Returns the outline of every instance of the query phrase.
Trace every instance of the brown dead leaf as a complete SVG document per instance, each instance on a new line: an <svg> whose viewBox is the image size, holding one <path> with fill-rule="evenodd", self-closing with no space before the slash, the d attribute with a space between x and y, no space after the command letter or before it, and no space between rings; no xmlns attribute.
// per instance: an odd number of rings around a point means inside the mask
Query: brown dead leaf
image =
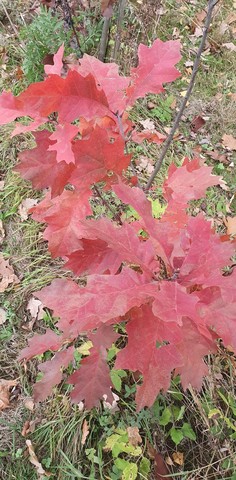
<svg viewBox="0 0 236 480"><path fill-rule="evenodd" d="M26 408L32 412L33 411L34 411L35 404L32 398L30 397L29 397L25 399L24 404L25 408Z"/></svg>
<svg viewBox="0 0 236 480"><path fill-rule="evenodd" d="M227 234L232 236L236 236L236 216L234 217L228 217L225 219L225 223L227 228Z"/></svg>
<svg viewBox="0 0 236 480"><path fill-rule="evenodd" d="M155 125L153 121L149 119L145 119L147 120L140 121L141 126L142 125L144 129L150 130L152 130L150 131L155 130Z"/></svg>
<svg viewBox="0 0 236 480"><path fill-rule="evenodd" d="M28 219L29 215L29 210L38 203L38 200L29 198L27 198L23 200L18 209L18 212L21 218L21 221L24 221Z"/></svg>
<svg viewBox="0 0 236 480"><path fill-rule="evenodd" d="M138 445L138 444L142 443L142 439L139 433L139 431L138 427L128 427L127 430L129 442L132 446L137 447Z"/></svg>
<svg viewBox="0 0 236 480"><path fill-rule="evenodd" d="M85 445L85 444L87 437L88 436L90 431L89 428L88 424L86 419L85 419L82 426L82 435L81 444L84 445Z"/></svg>
<svg viewBox="0 0 236 480"><path fill-rule="evenodd" d="M236 13L234 12L230 12L232 13L229 13L226 19L226 23L229 25L234 22L236 22Z"/></svg>
<svg viewBox="0 0 236 480"><path fill-rule="evenodd" d="M38 300L33 297L31 297L26 308L30 313L32 318L32 319L37 320L43 319L44 314L42 302Z"/></svg>
<svg viewBox="0 0 236 480"><path fill-rule="evenodd" d="M25 437L27 436L29 432L30 422L27 420L24 424L22 429L21 434L24 438Z"/></svg>
<svg viewBox="0 0 236 480"><path fill-rule="evenodd" d="M228 165L229 162L226 155L225 154L221 154L217 151L214 150L210 151L206 151L206 154L212 158L212 159L224 164Z"/></svg>
<svg viewBox="0 0 236 480"><path fill-rule="evenodd" d="M224 134L222 138L222 142L223 146L230 150L236 150L236 138L235 138L230 134Z"/></svg>
<svg viewBox="0 0 236 480"><path fill-rule="evenodd" d="M17 380L10 380L0 379L0 411L5 409L9 407L10 403L10 388L17 385Z"/></svg>
<svg viewBox="0 0 236 480"><path fill-rule="evenodd" d="M3 325L6 321L6 311L2 308L0 308L0 325Z"/></svg>
<svg viewBox="0 0 236 480"><path fill-rule="evenodd" d="M194 117L191 123L191 130L195 133L199 130L204 126L206 122L202 117L203 116L197 115L199 116Z"/></svg>
<svg viewBox="0 0 236 480"><path fill-rule="evenodd" d="M26 440L26 444L28 448L29 455L29 459L32 464L36 467L37 475L38 473L39 480L42 480L43 476L47 476L48 477L52 475L51 473L45 471L42 465L39 461L35 453L34 448L31 441L32 440Z"/></svg>
<svg viewBox="0 0 236 480"><path fill-rule="evenodd" d="M5 236L5 232L3 226L2 220L0 220L0 245L1 245Z"/></svg>
<svg viewBox="0 0 236 480"><path fill-rule="evenodd" d="M230 42L222 44L222 46L229 50L233 52L236 52L236 46L233 42Z"/></svg>
<svg viewBox="0 0 236 480"><path fill-rule="evenodd" d="M184 461L184 454L181 452L177 452L179 451L175 452L174 452L172 456L175 463L181 466L183 465Z"/></svg>
<svg viewBox="0 0 236 480"><path fill-rule="evenodd" d="M18 278L14 273L13 269L9 263L9 261L4 259L3 255L1 253L0 256L0 293L2 293L7 289L10 284L15 283L13 284L19 283L19 279Z"/></svg>

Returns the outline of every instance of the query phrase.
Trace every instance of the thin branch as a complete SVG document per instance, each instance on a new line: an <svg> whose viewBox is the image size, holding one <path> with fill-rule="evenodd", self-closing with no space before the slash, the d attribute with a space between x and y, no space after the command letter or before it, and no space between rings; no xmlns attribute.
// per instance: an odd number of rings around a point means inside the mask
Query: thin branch
<svg viewBox="0 0 236 480"><path fill-rule="evenodd" d="M110 25L110 20L112 19L104 17L104 21L102 31L101 39L100 44L98 57L100 61L104 61L106 53L108 41Z"/></svg>
<svg viewBox="0 0 236 480"><path fill-rule="evenodd" d="M82 57L82 52L79 39L78 36L74 23L72 16L71 9L70 4L69 6L68 0L60 0L61 6L64 13L64 15L65 19L70 26L73 31L77 46L78 52L77 52L79 57Z"/></svg>
<svg viewBox="0 0 236 480"><path fill-rule="evenodd" d="M120 0L118 16L117 25L117 31L116 35L114 48L113 53L113 60L116 62L120 46L121 40L122 26L124 18L125 9L126 5L126 0Z"/></svg>
<svg viewBox="0 0 236 480"><path fill-rule="evenodd" d="M146 185L145 190L149 190L156 176L160 169L166 154L173 140L176 131L178 127L184 111L188 101L193 89L201 58L202 52L203 52L210 25L212 17L213 10L215 6L219 0L209 0L208 4L208 8L204 28L202 39L196 56L190 81L186 94L183 100L170 132L164 144L163 149L157 162L154 170L149 180Z"/></svg>
<svg viewBox="0 0 236 480"><path fill-rule="evenodd" d="M118 125L119 127L120 133L124 141L125 145L125 152L128 156L129 152L128 150L127 141L128 141L125 135L123 126L121 117L117 112L116 116L118 121ZM140 189L141 187L141 186L138 179L137 173L136 171L133 163L131 159L130 166L130 167L134 176L137 177L137 185Z"/></svg>
<svg viewBox="0 0 236 480"><path fill-rule="evenodd" d="M96 194L101 200L103 205L112 213L114 220L115 220L120 224L122 224L120 217L120 214L114 210L113 209L107 200L105 199L97 186L98 185L94 185L93 187L94 191Z"/></svg>

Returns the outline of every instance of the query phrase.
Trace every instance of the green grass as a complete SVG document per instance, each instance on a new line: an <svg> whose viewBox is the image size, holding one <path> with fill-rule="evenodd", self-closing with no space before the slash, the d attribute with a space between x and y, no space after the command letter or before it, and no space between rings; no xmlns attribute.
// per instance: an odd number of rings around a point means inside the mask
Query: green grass
<svg viewBox="0 0 236 480"><path fill-rule="evenodd" d="M236 424L235 360L230 352L219 348L219 354L208 359L210 374L200 393L193 390L184 393L178 383L173 383L166 395L159 395L153 408L136 413L134 399L137 384L132 375L122 378L121 389L116 392L120 398L118 403L119 411L112 413L101 407L88 412L71 405L69 399L70 387L64 383L54 390L52 397L30 412L24 405L25 399L32 396L32 385L38 377L37 366L39 359L29 362L26 367L19 364L17 356L31 334L22 328L26 312L25 308L32 293L51 282L53 278L68 274L49 256L45 243L41 241L42 226L30 219L22 222L18 212L19 206L24 198L40 198L41 194L32 190L29 184L23 181L12 170L17 161L17 153L33 146L31 134L10 138L12 126L4 126L1 130L0 159L0 171L4 175L5 187L1 195L3 224L6 231L6 237L2 246L4 257L10 261L21 280L20 284L8 289L4 294L2 304L7 313L7 322L0 327L0 339L2 343L0 350L1 369L0 378L19 378L21 392L15 396L11 391L11 408L3 411L1 417L2 434L0 444L2 479L33 480L38 478L35 467L30 463L25 441L28 437L32 442L39 460L47 471L60 480L87 478L91 480L107 480L121 478L122 472L117 471L112 453L103 448L117 428L124 430L130 426L137 426L142 437L141 454L137 459L138 466L144 456L148 458L148 443L154 445L165 458L170 456L172 477L177 479L236 480L235 432ZM210 144L203 145L200 154L214 168L214 172L223 176L228 186L227 192L217 187L208 190L207 198L193 205L194 213L203 210L209 218L213 218L219 231L224 231L224 215L236 215L236 201L234 197L236 184L236 172L233 168L212 160L206 153L211 148L223 153L221 138L224 133L235 133L236 102L232 102L229 94L236 91L236 82L234 74L236 66L236 55L220 48L218 52L204 54L194 90L179 129L180 135L171 146L156 182L158 186L155 196L161 200L161 186L169 164L173 161L179 165L185 156L192 156L192 151L204 138L209 137ZM125 36L122 40L120 58L125 58L124 70L136 62L134 54L138 41L152 41L157 35L164 39L171 39L174 27L178 28L183 46L183 59L180 65L182 76L177 82L167 87L167 94L140 101L132 112L132 119L137 123L147 118L154 120L157 130L164 132L171 126L176 111L170 108L169 98L176 98L178 108L181 99L179 92L187 89L189 77L185 64L186 60L193 60L199 40L194 45L189 38L189 25L195 15L205 4L202 0L196 6L187 2L177 3L172 0L165 3L165 12L157 22L150 22L150 11L143 2L142 8L128 5L125 21ZM17 93L25 87L27 78L16 79L17 65L23 60L25 49L12 37L7 37L9 59L2 86ZM222 40L219 36L219 23L226 18L232 7L232 1L225 1L213 21L209 39L218 45L232 40L228 32ZM136 159L142 155L155 162L160 152L160 147L145 143L140 146L130 145ZM209 118L204 127L194 136L190 136L190 124L193 117L202 113ZM55 323L49 314L43 320L35 325L34 330L39 331ZM83 447L81 442L83 425L86 418L90 432ZM21 435L22 429L26 421L35 421L27 437ZM183 453L184 465L174 464L173 455L176 451ZM91 33L95 49L100 26ZM154 480L151 473L146 476L139 474L139 479ZM126 461L132 463L134 459L125 453L121 457ZM154 112L148 108L148 101L155 103ZM95 215L100 213L101 206L94 205ZM230 152L230 161L236 161L235 152ZM86 18L82 21L94 22L94 18ZM148 179L148 171L143 171L144 179ZM117 30L113 26L112 40ZM221 92L222 98L216 97Z"/></svg>

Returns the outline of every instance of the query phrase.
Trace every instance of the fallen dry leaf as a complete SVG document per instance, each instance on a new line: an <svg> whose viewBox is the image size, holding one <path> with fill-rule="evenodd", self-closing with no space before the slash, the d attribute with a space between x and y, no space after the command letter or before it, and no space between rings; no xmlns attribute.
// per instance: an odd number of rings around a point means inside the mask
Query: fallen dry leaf
<svg viewBox="0 0 236 480"><path fill-rule="evenodd" d="M183 465L184 461L184 454L181 452L177 452L179 451L175 452L174 452L172 456L175 463L181 466Z"/></svg>
<svg viewBox="0 0 236 480"><path fill-rule="evenodd" d="M82 426L82 435L81 444L84 445L86 441L86 439L89 434L89 427L86 419L85 419Z"/></svg>
<svg viewBox="0 0 236 480"><path fill-rule="evenodd" d="M17 380L10 380L0 379L0 411L5 409L9 407L10 403L10 388L17 385Z"/></svg>
<svg viewBox="0 0 236 480"><path fill-rule="evenodd" d="M0 181L0 190L1 192L4 188L5 182L4 181Z"/></svg>
<svg viewBox="0 0 236 480"><path fill-rule="evenodd" d="M129 442L132 446L137 447L138 445L138 444L142 443L142 439L139 433L139 431L138 427L128 427L127 430Z"/></svg>
<svg viewBox="0 0 236 480"><path fill-rule="evenodd" d="M30 313L32 318L36 320L44 319L43 318L44 314L42 302L38 300L33 297L31 297L26 308Z"/></svg>
<svg viewBox="0 0 236 480"><path fill-rule="evenodd" d="M231 51L236 52L236 46L233 42L230 42L222 44L222 46Z"/></svg>
<svg viewBox="0 0 236 480"><path fill-rule="evenodd" d="M229 13L226 19L227 24L229 24L229 25L234 22L236 22L236 13L234 12L230 12L232 13Z"/></svg>
<svg viewBox="0 0 236 480"><path fill-rule="evenodd" d="M38 200L29 198L27 198L23 200L18 209L18 212L21 218L21 221L24 221L28 219L29 215L29 210L38 203Z"/></svg>
<svg viewBox="0 0 236 480"><path fill-rule="evenodd" d="M225 219L225 223L227 228L227 234L229 235L236 236L236 216L234 217L228 217Z"/></svg>
<svg viewBox="0 0 236 480"><path fill-rule="evenodd" d="M5 236L5 232L4 230L2 221L0 219L0 246L1 244L2 243Z"/></svg>
<svg viewBox="0 0 236 480"><path fill-rule="evenodd" d="M51 476L51 473L45 471L42 465L39 461L35 453L34 448L30 439L26 440L26 444L28 448L29 455L29 459L32 464L36 467L36 470L40 480L44 477L42 476L47 476L47 477Z"/></svg>
<svg viewBox="0 0 236 480"><path fill-rule="evenodd" d="M6 317L7 319L6 315L6 311L2 308L0 308L0 325L3 325L6 321Z"/></svg>
<svg viewBox="0 0 236 480"><path fill-rule="evenodd" d="M205 125L206 122L200 115L195 117L194 118L191 123L191 130L195 133Z"/></svg>
<svg viewBox="0 0 236 480"><path fill-rule="evenodd" d="M19 279L18 278L14 273L12 266L10 265L8 260L5 260L2 254L0 254L0 279L1 277L0 284L0 293L3 293L11 283L15 283L13 284L19 283Z"/></svg>
<svg viewBox="0 0 236 480"><path fill-rule="evenodd" d="M34 411L35 404L32 398L30 397L29 397L25 399L24 404L25 408L26 408L32 412L33 411Z"/></svg>
<svg viewBox="0 0 236 480"><path fill-rule="evenodd" d="M236 138L235 138L230 134L224 134L222 138L222 144L227 148L230 150L236 150Z"/></svg>
<svg viewBox="0 0 236 480"><path fill-rule="evenodd" d="M229 162L226 155L225 154L221 154L217 151L213 150L211 151L206 151L206 154L212 158L212 159L224 164L227 164L227 166Z"/></svg>
<svg viewBox="0 0 236 480"><path fill-rule="evenodd" d="M155 130L155 125L153 121L149 119L145 119L147 120L140 121L140 123L143 127L144 129L151 130Z"/></svg>

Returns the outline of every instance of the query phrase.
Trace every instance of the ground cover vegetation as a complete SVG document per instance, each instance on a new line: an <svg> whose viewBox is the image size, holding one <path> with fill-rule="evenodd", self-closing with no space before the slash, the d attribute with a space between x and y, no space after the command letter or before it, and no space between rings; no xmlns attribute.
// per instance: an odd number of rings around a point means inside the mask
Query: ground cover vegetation
<svg viewBox="0 0 236 480"><path fill-rule="evenodd" d="M63 478L162 478L170 472L173 478L234 478L235 401L234 382L234 266L233 254L235 198L233 125L225 110L234 112L234 84L225 65L232 67L234 55L230 40L233 34L227 6L216 11L214 35L206 49L192 102L187 107L184 120L153 186L146 195L143 191L157 159L159 146L167 134L180 93L184 95L192 65L189 59L189 40L184 36L187 25L192 29L192 43L198 42L204 8L196 13L196 5L179 5L181 23L172 25L178 2L170 2L156 10L161 41L155 41L156 34L145 21L143 29L149 28L149 48L140 46L138 63L129 77L119 76L117 66L101 63L93 57L85 56L78 62L62 63L63 49L54 56L54 64L45 66L46 80L29 87L16 98L8 92L3 94L1 105L5 123L21 116L34 118L35 123L16 127L19 138L9 139L11 130L4 126L2 148L4 182L3 239L3 301L1 337L4 341L2 387L5 404L2 417L5 434L1 453L8 478L42 478L52 475ZM51 259L42 236L42 230L28 213L41 196L12 172L15 148L22 151L17 169L37 190L51 186L52 191L33 208L33 218L47 224L44 236L53 257L62 257L65 261ZM23 332L38 331L21 354L21 359L37 355L37 360L22 367L11 361L26 343ZM130 5L124 17L125 33L129 37L129 22L140 25L140 15L146 15ZM162 95L162 84L175 79L179 75L174 65L180 59L178 39L182 40L183 59L179 68L185 73ZM217 57L219 26L227 34L222 64ZM16 94L25 89L27 76L18 71ZM34 394L44 405L36 407L31 397L32 384L35 379ZM161 67L153 71L154 60L164 50ZM15 422L9 419L6 407L13 407ZM195 391L208 371L201 394ZM30 294L49 284L35 295L38 300L30 299ZM216 80L217 74L222 77L222 93ZM159 85L153 79L157 72L161 75ZM75 108L74 96L80 99L80 106ZM127 48L126 42L121 42L120 53ZM77 405L71 408L69 393ZM44 400L53 387L52 399ZM28 131L40 127L33 137ZM110 79L116 77L116 92ZM38 363L43 376L34 369ZM101 445L96 446L97 439L102 437ZM104 393L103 406L98 404ZM177 375L170 380L173 369ZM224 329L220 320L224 314Z"/></svg>

